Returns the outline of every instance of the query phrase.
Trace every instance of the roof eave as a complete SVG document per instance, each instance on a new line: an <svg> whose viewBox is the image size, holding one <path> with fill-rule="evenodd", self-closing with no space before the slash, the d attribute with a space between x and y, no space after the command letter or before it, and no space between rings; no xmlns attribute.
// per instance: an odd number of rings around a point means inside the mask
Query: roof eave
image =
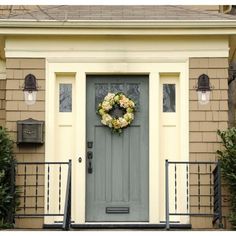
<svg viewBox="0 0 236 236"><path fill-rule="evenodd" d="M135 34L139 31L143 31L155 34L165 34L170 29L175 30L177 34L236 34L236 20L70 20L64 21L42 20L38 21L34 20L12 20L0 19L0 34L36 34L40 32L42 34L86 34L86 32L90 34L106 34ZM122 29L127 31L127 33L121 32ZM175 34L170 32L167 34ZM60 29L64 29L63 31ZM132 29L132 33L130 29Z"/></svg>
<svg viewBox="0 0 236 236"><path fill-rule="evenodd" d="M160 28L177 27L183 28L191 26L199 28L200 27L214 27L212 28L222 27L222 26L227 28L232 27L236 27L236 17L235 20L227 20L229 19L223 20L67 20L63 21L53 20L42 20L38 21L34 20L24 20L0 19L0 27L10 27L8 28L17 27L22 28L27 27L40 28L57 27L61 28L66 27L78 28L83 27L81 28L102 27L100 28L107 27L120 28L120 27L124 28L135 27L133 28L140 27L157 28L162 27Z"/></svg>

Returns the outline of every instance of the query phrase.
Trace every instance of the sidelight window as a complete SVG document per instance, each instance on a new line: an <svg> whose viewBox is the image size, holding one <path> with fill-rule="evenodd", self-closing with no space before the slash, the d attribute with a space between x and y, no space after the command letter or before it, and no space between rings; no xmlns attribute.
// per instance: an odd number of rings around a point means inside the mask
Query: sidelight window
<svg viewBox="0 0 236 236"><path fill-rule="evenodd" d="M176 85L174 84L163 84L163 112L176 112Z"/></svg>
<svg viewBox="0 0 236 236"><path fill-rule="evenodd" d="M59 111L62 112L72 112L72 84L60 84L59 87Z"/></svg>

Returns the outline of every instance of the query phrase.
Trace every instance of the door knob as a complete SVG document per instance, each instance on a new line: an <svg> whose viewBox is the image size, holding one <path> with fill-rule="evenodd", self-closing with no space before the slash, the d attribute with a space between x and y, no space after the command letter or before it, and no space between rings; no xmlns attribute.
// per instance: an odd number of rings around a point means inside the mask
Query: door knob
<svg viewBox="0 0 236 236"><path fill-rule="evenodd" d="M93 152L89 151L87 153L87 157L90 161L93 157Z"/></svg>

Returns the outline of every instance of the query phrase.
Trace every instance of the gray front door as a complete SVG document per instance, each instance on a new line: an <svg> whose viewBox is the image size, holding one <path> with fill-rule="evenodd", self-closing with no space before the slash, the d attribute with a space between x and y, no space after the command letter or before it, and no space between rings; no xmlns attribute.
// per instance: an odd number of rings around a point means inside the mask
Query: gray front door
<svg viewBox="0 0 236 236"><path fill-rule="evenodd" d="M148 86L148 76L134 76L126 75L114 76L101 75L97 76L87 76L87 115L86 119L87 123L87 151L90 155L87 154L86 167L86 222L116 222L120 221L124 222L128 221L133 222L147 222L149 213L148 194L149 190L148 145L149 147L148 136L149 105ZM135 101L137 105L137 111L133 122L130 127L124 129L122 134L112 133L110 128L102 125L100 121L100 117L96 114L97 106L109 92L122 92Z"/></svg>

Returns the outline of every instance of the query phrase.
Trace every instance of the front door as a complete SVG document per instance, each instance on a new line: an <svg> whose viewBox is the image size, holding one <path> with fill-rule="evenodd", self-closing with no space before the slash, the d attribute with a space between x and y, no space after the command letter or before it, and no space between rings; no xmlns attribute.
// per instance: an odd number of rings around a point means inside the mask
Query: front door
<svg viewBox="0 0 236 236"><path fill-rule="evenodd" d="M149 213L149 206L148 202L149 194L149 183L148 179L149 173L149 155L148 150L149 144L148 139L149 115L148 76L132 75L117 75L113 76L109 75L87 76L87 115L86 120L87 124L87 138L86 203L86 222L147 222ZM102 125L100 117L96 113L98 105L109 92L115 93L122 92L136 102L137 109L134 120L130 127L124 129L122 134L113 133L107 126Z"/></svg>

